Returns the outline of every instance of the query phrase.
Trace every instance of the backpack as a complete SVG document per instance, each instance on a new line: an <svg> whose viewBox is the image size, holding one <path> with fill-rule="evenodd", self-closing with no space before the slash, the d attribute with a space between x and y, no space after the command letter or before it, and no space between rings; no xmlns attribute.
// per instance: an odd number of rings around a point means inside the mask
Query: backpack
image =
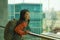
<svg viewBox="0 0 60 40"><path fill-rule="evenodd" d="M18 21L16 20L12 20L8 22L5 28L4 35L4 39L7 40L13 40L15 36L15 34L14 30ZM24 29L27 30L31 31L30 27L29 26Z"/></svg>
<svg viewBox="0 0 60 40"><path fill-rule="evenodd" d="M7 40L13 40L14 34L15 32L14 31L17 21L16 20L12 20L8 22L5 28L4 35L4 39Z"/></svg>

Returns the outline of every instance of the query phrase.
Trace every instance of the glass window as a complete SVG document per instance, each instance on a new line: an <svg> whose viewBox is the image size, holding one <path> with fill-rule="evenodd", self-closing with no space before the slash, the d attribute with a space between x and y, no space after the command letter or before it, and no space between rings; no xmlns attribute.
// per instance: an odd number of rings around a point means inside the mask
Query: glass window
<svg viewBox="0 0 60 40"><path fill-rule="evenodd" d="M60 0L8 0L8 9L9 9L9 15L13 16L14 15L14 18L19 19L19 16L20 16L19 14L20 14L20 12L22 9L28 9L30 11L30 28L31 28L32 32L37 33L37 34L41 34L42 32L50 32L52 30L52 28L56 27L56 26L59 27L60 25L59 24L60 24L60 18L59 18L60 17L60 7L59 4L60 4ZM12 17L13 18L13 17ZM45 29L46 29L46 30ZM45 30L45 31L44 31Z"/></svg>

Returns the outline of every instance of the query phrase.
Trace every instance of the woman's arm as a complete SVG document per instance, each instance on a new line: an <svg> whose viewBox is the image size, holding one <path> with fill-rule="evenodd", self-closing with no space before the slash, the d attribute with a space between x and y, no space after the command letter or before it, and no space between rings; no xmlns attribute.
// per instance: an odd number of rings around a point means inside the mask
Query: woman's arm
<svg viewBox="0 0 60 40"><path fill-rule="evenodd" d="M15 28L15 32L22 36L23 35L27 34L26 31L23 31L25 27L27 24L24 22L22 23Z"/></svg>

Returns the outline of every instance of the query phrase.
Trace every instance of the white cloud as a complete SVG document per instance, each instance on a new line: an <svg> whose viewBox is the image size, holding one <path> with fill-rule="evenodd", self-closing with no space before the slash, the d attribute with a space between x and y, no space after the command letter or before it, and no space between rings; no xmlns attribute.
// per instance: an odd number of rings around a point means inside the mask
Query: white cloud
<svg viewBox="0 0 60 40"><path fill-rule="evenodd" d="M60 0L50 0L50 8L54 8L57 12L58 11L60 10Z"/></svg>
<svg viewBox="0 0 60 40"><path fill-rule="evenodd" d="M34 4L37 4L37 3L39 4L42 3L43 4L43 11L45 11L51 9L51 8L54 8L57 11L60 10L60 0L8 0L8 4L16 4L16 3L23 3L24 2L24 3L34 3ZM48 1L50 1L48 2ZM49 3L49 4L48 4Z"/></svg>
<svg viewBox="0 0 60 40"><path fill-rule="evenodd" d="M8 4L12 4L21 3L24 1L22 0L8 0Z"/></svg>
<svg viewBox="0 0 60 40"><path fill-rule="evenodd" d="M40 4L40 0L25 0L25 3L33 3L38 4L36 3Z"/></svg>

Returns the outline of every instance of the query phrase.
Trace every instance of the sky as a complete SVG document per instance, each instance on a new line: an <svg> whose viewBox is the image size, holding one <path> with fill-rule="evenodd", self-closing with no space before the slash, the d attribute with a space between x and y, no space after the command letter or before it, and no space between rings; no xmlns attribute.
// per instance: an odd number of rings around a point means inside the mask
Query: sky
<svg viewBox="0 0 60 40"><path fill-rule="evenodd" d="M54 10L59 11L60 11L60 7L59 3L60 5L60 0L8 0L8 4L13 4L24 3L28 3L39 4L43 4L43 11L45 11L53 8Z"/></svg>

